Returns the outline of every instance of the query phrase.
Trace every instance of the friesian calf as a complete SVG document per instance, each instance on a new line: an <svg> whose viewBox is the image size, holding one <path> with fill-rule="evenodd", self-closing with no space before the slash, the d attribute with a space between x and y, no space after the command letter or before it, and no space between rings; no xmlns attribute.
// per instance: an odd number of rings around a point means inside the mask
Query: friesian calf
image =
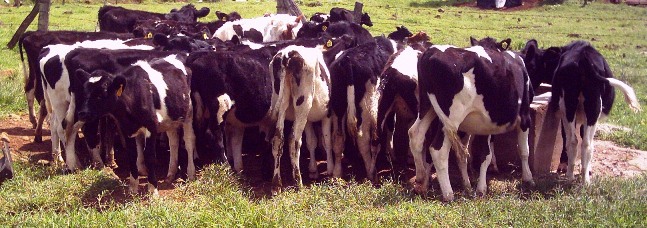
<svg viewBox="0 0 647 228"><path fill-rule="evenodd" d="M373 24L370 17L368 13L366 13L362 14L360 20L356 21L354 16L353 11L348 10L343 8L333 7L332 9L331 7L329 21L335 23L333 22L346 21L356 23L360 25L366 25L370 27L374 25Z"/></svg>
<svg viewBox="0 0 647 228"><path fill-rule="evenodd" d="M331 83L327 65L341 51L348 48L348 42L343 41L335 44L328 43L324 46L312 47L306 47L298 45L289 46L279 51L273 58L270 64L271 68L270 75L273 86L271 115L277 123L272 142L272 151L275 162L273 180L273 193L277 193L282 185L280 173L280 159L283 152L284 134L284 120L294 120L292 132L288 139L288 143L294 179L298 187L302 188L302 182L299 165L300 148L302 144L301 137L305 130L310 159L309 170L311 178L316 178L317 172L314 154L317 142L312 123L321 121L324 149L327 154L328 165L326 173L331 174L333 170L331 136L331 121L336 119L329 107L331 99ZM340 173L341 169L341 153L336 156L337 161L334 168Z"/></svg>
<svg viewBox="0 0 647 228"><path fill-rule="evenodd" d="M379 83L379 77L388 59L397 49L398 44L394 41L381 36L376 38L374 42L364 44L347 50L340 54L330 65L331 83L332 81L331 107L338 119L334 123L334 141L336 158L341 156L345 139L345 131L347 131L358 147L365 166L368 178L373 181L375 171L374 166L378 148L371 144L371 140L377 137L372 137L376 132L376 115L373 111L372 105L377 105L377 98L376 87ZM335 163L334 177L341 177L341 164ZM341 125L345 121L345 127Z"/></svg>
<svg viewBox="0 0 647 228"><path fill-rule="evenodd" d="M333 23L327 21L322 23L309 22L305 22L301 28L297 33L297 38L317 38L326 35L333 37L340 37L345 35L353 38L354 42L353 46L361 45L367 43L375 42L375 41L369 31L357 24L344 21L337 22Z"/></svg>
<svg viewBox="0 0 647 228"><path fill-rule="evenodd" d="M466 160L467 152L458 135L458 130L470 134L487 135L498 134L517 129L522 169L522 179L527 182L534 183L528 164L529 149L528 144L528 132L530 125L529 104L533 96L528 75L521 57L510 51L502 52L498 50L479 46L464 48L434 45L423 53L418 63L419 82L418 86L420 102L418 118L409 131L410 147L416 164L416 191L426 191L428 187L430 165L423 160L423 147L426 133L436 118L441 126L436 129L429 148L441 188L443 199L448 201L453 200L453 194L448 175L448 160L450 148L453 147L457 152L465 188L471 188L467 176ZM485 193L486 189L485 174L492 155L487 155L485 161L481 164L477 192Z"/></svg>
<svg viewBox="0 0 647 228"><path fill-rule="evenodd" d="M417 40L412 37L407 40L408 46L398 51L391 56L386 66L380 76L381 80L378 86L378 92L379 96L377 108L377 134L380 143L385 144L384 146L388 155L397 160L394 163L395 168L401 170L405 164L407 152L401 152L396 155L393 146L393 135L396 130L393 125L395 121L407 123L407 131L413 123L418 114L418 75L417 66L419 56L432 44L428 42L429 37L422 33L416 34Z"/></svg>
<svg viewBox="0 0 647 228"><path fill-rule="evenodd" d="M217 38L223 41L231 40L235 35L242 39L246 39L257 43L274 41L295 39L299 30L302 26L301 19L302 16L293 16L285 14L272 15L272 16L247 19L242 19L225 23L224 25L214 32L213 38Z"/></svg>
<svg viewBox="0 0 647 228"><path fill-rule="evenodd" d="M42 123L37 125L37 120L35 116L34 103L34 98L38 102L43 101L43 92L41 84L41 78L38 72L39 70L38 57L42 49L47 45L60 44L72 44L79 42L91 40L112 39L124 40L133 38L133 34L120 34L108 32L89 32L67 31L28 31L23 34L19 40L18 46L23 66L23 71L25 78L25 91L29 114L29 118L33 128L37 128L38 133L42 125ZM25 61L23 55L23 47L27 58L27 66L25 66ZM35 141L39 142L43 139L37 133ZM41 109L44 112L44 103ZM41 116L47 114L41 112Z"/></svg>
<svg viewBox="0 0 647 228"><path fill-rule="evenodd" d="M196 99L196 122L208 118L208 124L213 134L220 134L222 124L226 133L226 150L228 158L232 158L234 170L238 172L242 170L242 139L245 127L258 126L267 133L275 127L275 123L270 113L270 109L272 102L272 87L278 93L280 83L272 84L270 77L270 62L275 54L280 50L291 45L299 45L309 47L320 46L327 43L325 39L303 39L286 42L280 42L265 46L250 48L251 47L237 48L241 50L210 52L194 52L188 58L187 65L194 71L192 87L193 94ZM350 43L347 39L337 39L331 43L334 49ZM307 138L314 140L314 136ZM208 117L204 114L208 113Z"/></svg>
<svg viewBox="0 0 647 228"><path fill-rule="evenodd" d="M137 182L138 170L143 168L135 166L137 154L142 154L146 165L150 192L157 195L157 181L155 173L155 160L157 133L166 132L168 137L172 153L169 165L169 172L177 171L177 152L179 145L178 128L182 127L184 136L185 147L187 151L189 164L187 171L190 180L195 178L195 168L192 164L195 147L195 137L192 124L193 114L189 83L191 72L183 65L186 55L182 54L174 54L166 57L149 61L138 61L121 74L114 75L101 70L95 71L90 74L82 70L77 70L77 76L84 78L83 92L87 94L78 110L78 116L80 123L95 121L100 117L110 115L117 121L121 134L135 139L136 143L134 148L131 142L127 147L129 157L130 171L129 183L131 192L137 192Z"/></svg>
<svg viewBox="0 0 647 228"><path fill-rule="evenodd" d="M205 40L213 36L213 33L223 26L226 22L240 20L240 16L237 12L233 12L228 15L218 11L216 13L220 19L209 22L183 22L172 20L161 20L157 19L153 20L137 20L132 33L137 37L144 37L161 33L161 34L174 36L180 34L182 34L193 37L199 37Z"/></svg>
<svg viewBox="0 0 647 228"><path fill-rule="evenodd" d="M207 16L210 12L209 8L204 7L199 10L197 10L193 4L184 5L180 10L174 9L166 14L149 12L145 11L127 9L117 6L102 6L98 12L98 22L101 31L115 32L120 33L131 33L135 27L136 21L141 20L175 20L175 21L191 23L196 22L198 18Z"/></svg>
<svg viewBox="0 0 647 228"><path fill-rule="evenodd" d="M537 48L536 41L530 41L526 49L526 59L533 63L531 70L531 76L535 76L535 81L543 81L542 76L552 79L552 95L549 105L555 110L559 110L559 114L566 138L564 148L568 155L567 178L574 181L574 165L577 152L577 129L582 128L581 159L581 172L585 184L590 184L591 161L593 154L593 139L598 121L606 118L611 111L615 97L614 87L621 90L629 107L635 112L640 111L640 105L632 88L626 84L614 78L611 69L602 55L586 41L575 41L563 47L552 47L545 51ZM545 72L555 72L547 76Z"/></svg>
<svg viewBox="0 0 647 228"><path fill-rule="evenodd" d="M46 102L47 111L51 116L50 121L50 125L53 159L55 163L62 162L60 147L61 140L66 150L66 160L67 168L71 170L77 169L80 165L77 159L74 148L75 132L71 129L74 122L74 113L75 107L74 100L74 96L69 90L71 83L69 72L65 63L64 65L67 54L74 49L83 47L96 48L138 49L145 50L154 48L151 46L129 46L123 43L126 41L114 40L99 40L95 41L87 41L70 45L59 44L46 46L41 52L39 58L41 76L43 80L44 99ZM93 156L94 162L100 162L99 156Z"/></svg>

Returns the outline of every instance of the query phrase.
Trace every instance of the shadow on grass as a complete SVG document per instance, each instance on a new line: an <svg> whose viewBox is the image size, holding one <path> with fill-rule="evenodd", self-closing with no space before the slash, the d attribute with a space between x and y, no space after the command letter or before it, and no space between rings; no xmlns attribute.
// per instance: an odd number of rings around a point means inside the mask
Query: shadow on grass
<svg viewBox="0 0 647 228"><path fill-rule="evenodd" d="M101 211L117 205L122 205L131 202L135 199L135 196L129 194L127 188L121 184L120 180L115 177L104 175L102 175L95 180L84 194L81 199L84 206L89 208L93 208L99 211Z"/></svg>

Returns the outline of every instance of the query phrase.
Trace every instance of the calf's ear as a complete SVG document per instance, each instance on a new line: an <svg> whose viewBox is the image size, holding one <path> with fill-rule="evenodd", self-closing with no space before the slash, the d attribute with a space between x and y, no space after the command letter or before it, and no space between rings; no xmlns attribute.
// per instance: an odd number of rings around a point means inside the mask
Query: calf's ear
<svg viewBox="0 0 647 228"><path fill-rule="evenodd" d="M324 32L327 30L330 24L330 22L326 21L324 22L320 24L319 23L319 28L321 28L321 31Z"/></svg>
<svg viewBox="0 0 647 228"><path fill-rule="evenodd" d="M471 46L477 46L478 44L478 40L477 40L471 36L470 37L470 42Z"/></svg>
<svg viewBox="0 0 647 228"><path fill-rule="evenodd" d="M110 93L114 93L116 96L120 97L125 89L126 79L120 75L113 80L108 89L109 94Z"/></svg>
<svg viewBox="0 0 647 228"><path fill-rule="evenodd" d="M165 35L161 34L155 34L155 36L153 38L153 44L154 44L158 46L164 46L168 45L169 40Z"/></svg>
<svg viewBox="0 0 647 228"><path fill-rule="evenodd" d="M204 17L208 15L210 11L210 9L206 7L202 7L201 9L196 12L196 14L195 14L197 18Z"/></svg>
<svg viewBox="0 0 647 228"><path fill-rule="evenodd" d="M86 81L92 76L89 73L82 69L77 69L75 72L76 76L81 79L85 79L83 80Z"/></svg>
<svg viewBox="0 0 647 228"><path fill-rule="evenodd" d="M534 39L528 40L521 52L527 56L529 56L527 57L533 56L537 53L538 45L537 41Z"/></svg>
<svg viewBox="0 0 647 228"><path fill-rule="evenodd" d="M512 39L508 38L504 40L499 43L499 48L501 48L501 50L509 50L510 48L511 40Z"/></svg>

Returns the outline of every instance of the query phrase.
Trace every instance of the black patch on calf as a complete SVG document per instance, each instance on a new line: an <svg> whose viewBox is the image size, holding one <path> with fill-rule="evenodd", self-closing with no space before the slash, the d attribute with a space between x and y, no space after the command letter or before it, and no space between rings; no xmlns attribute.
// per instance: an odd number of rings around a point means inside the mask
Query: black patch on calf
<svg viewBox="0 0 647 228"><path fill-rule="evenodd" d="M190 99L189 92L189 87L187 83L186 76L183 71L177 68L173 65L165 61L158 61L151 64L154 69L163 73L165 77L163 77L164 81L169 89L166 90L166 95L164 102L167 108L167 115L173 120L179 120L185 118L188 113ZM155 92L158 90L154 89L154 101L159 101L159 94ZM155 109L160 109L156 105Z"/></svg>
<svg viewBox="0 0 647 228"><path fill-rule="evenodd" d="M258 43L262 43L263 41L263 37L262 33L257 30L252 28L248 31L244 31L243 35L242 37L247 39L253 42Z"/></svg>
<svg viewBox="0 0 647 228"><path fill-rule="evenodd" d="M57 55L47 61L44 66L44 70L47 72L43 72L46 78L47 82L52 89L55 89L55 85L57 81L61 79L63 69L62 68L62 63L60 60L59 56Z"/></svg>
<svg viewBox="0 0 647 228"><path fill-rule="evenodd" d="M274 82L273 83L273 90L275 94L279 94L281 83L280 72L283 58L282 60L281 56L276 56L273 58L272 65L273 77Z"/></svg>
<svg viewBox="0 0 647 228"><path fill-rule="evenodd" d="M243 37L243 33L244 35L243 31L242 26L237 24L238 25L234 25L232 26L234 31L239 37Z"/></svg>
<svg viewBox="0 0 647 228"><path fill-rule="evenodd" d="M464 85L461 69L455 64L449 64L461 58L453 53L447 52L453 48L449 48L444 52L435 55L440 51L434 48L430 48L422 54L418 64L419 82L419 96L421 99L419 114L424 115L431 108L431 104L425 101L429 94L434 94L438 101L440 108L446 115L450 115L450 107L456 94L461 91Z"/></svg>
<svg viewBox="0 0 647 228"><path fill-rule="evenodd" d="M304 102L304 96L301 96L297 98L296 105L299 106Z"/></svg>
<svg viewBox="0 0 647 228"><path fill-rule="evenodd" d="M439 118L435 118L432 122L427 133L426 134L425 140L431 139L431 146L436 150L440 150L443 144L444 140L444 131L442 130L443 126L443 125ZM431 136L433 137L428 137Z"/></svg>
<svg viewBox="0 0 647 228"><path fill-rule="evenodd" d="M294 79L298 87L300 84L301 79L300 77L300 73L304 65L304 60L299 54L297 51L292 51L288 53L288 59L286 69L286 71L290 73Z"/></svg>
<svg viewBox="0 0 647 228"><path fill-rule="evenodd" d="M475 78L475 83L477 94L482 95L485 108L489 113L491 120L499 125L514 122L516 119L520 109L520 105L517 101L522 98L519 96L523 90L523 80L519 81L520 77L516 77L508 71L499 73L508 73L508 75L492 75L487 73L498 69L493 65L487 65L480 67L477 66L474 70ZM493 60L497 64L496 55L489 55ZM504 64L502 59L498 59L500 64ZM484 61L485 64L490 63Z"/></svg>

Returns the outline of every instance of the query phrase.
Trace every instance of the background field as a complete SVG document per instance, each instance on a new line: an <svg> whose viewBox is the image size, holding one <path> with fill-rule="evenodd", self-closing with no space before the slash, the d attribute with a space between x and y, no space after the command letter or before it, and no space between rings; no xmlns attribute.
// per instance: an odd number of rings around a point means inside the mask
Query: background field
<svg viewBox="0 0 647 228"><path fill-rule="evenodd" d="M387 181L379 189L365 183L335 181L316 184L298 192L287 191L272 199L260 198L224 167L210 165L198 181L187 184L179 184L173 192L156 200L126 197L120 183L101 171L87 170L71 175L61 175L47 167L19 164L19 177L0 186L0 225L54 226L159 225L169 224L194 226L201 225L285 226L374 225L388 226L451 225L476 226L540 226L551 223L560 226L583 225L608 226L647 226L647 179L645 175L628 180L602 180L588 189L543 180L535 189L520 188L517 180L490 180L490 192L485 199L461 198L454 203L444 204L434 199L437 189L424 199L411 193L408 186ZM565 45L575 39L588 40L607 58L616 77L632 85L644 107L647 89L647 9L596 2L582 8L579 1L568 1L560 5L544 5L524 11L485 11L467 7L454 7L455 1L419 1L375 0L364 2L364 11L370 14L376 26L368 29L375 35L390 33L395 26L404 25L413 31L423 30L430 34L433 43L468 46L469 36L479 37L513 38L513 49L520 49L528 39L536 38L541 46ZM0 7L0 90L0 122L10 114L24 114L23 76L17 49L9 50L3 47L32 6L27 5L20 8ZM599 136L634 148L647 149L647 112L632 114L619 96L609 122L630 128L631 131L611 133ZM94 31L96 24L96 13L100 5L70 1L65 5L56 2L52 7L50 29ZM252 17L275 11L275 1L229 2L195 3L198 7L207 6L213 11L239 11L243 17ZM352 8L353 1L322 1L320 6L310 7L315 1L300 1L302 11L308 16L315 12L325 12L334 6ZM142 4L119 4L128 8L166 12L185 3L146 3ZM210 14L204 21L214 20L216 15Z"/></svg>

